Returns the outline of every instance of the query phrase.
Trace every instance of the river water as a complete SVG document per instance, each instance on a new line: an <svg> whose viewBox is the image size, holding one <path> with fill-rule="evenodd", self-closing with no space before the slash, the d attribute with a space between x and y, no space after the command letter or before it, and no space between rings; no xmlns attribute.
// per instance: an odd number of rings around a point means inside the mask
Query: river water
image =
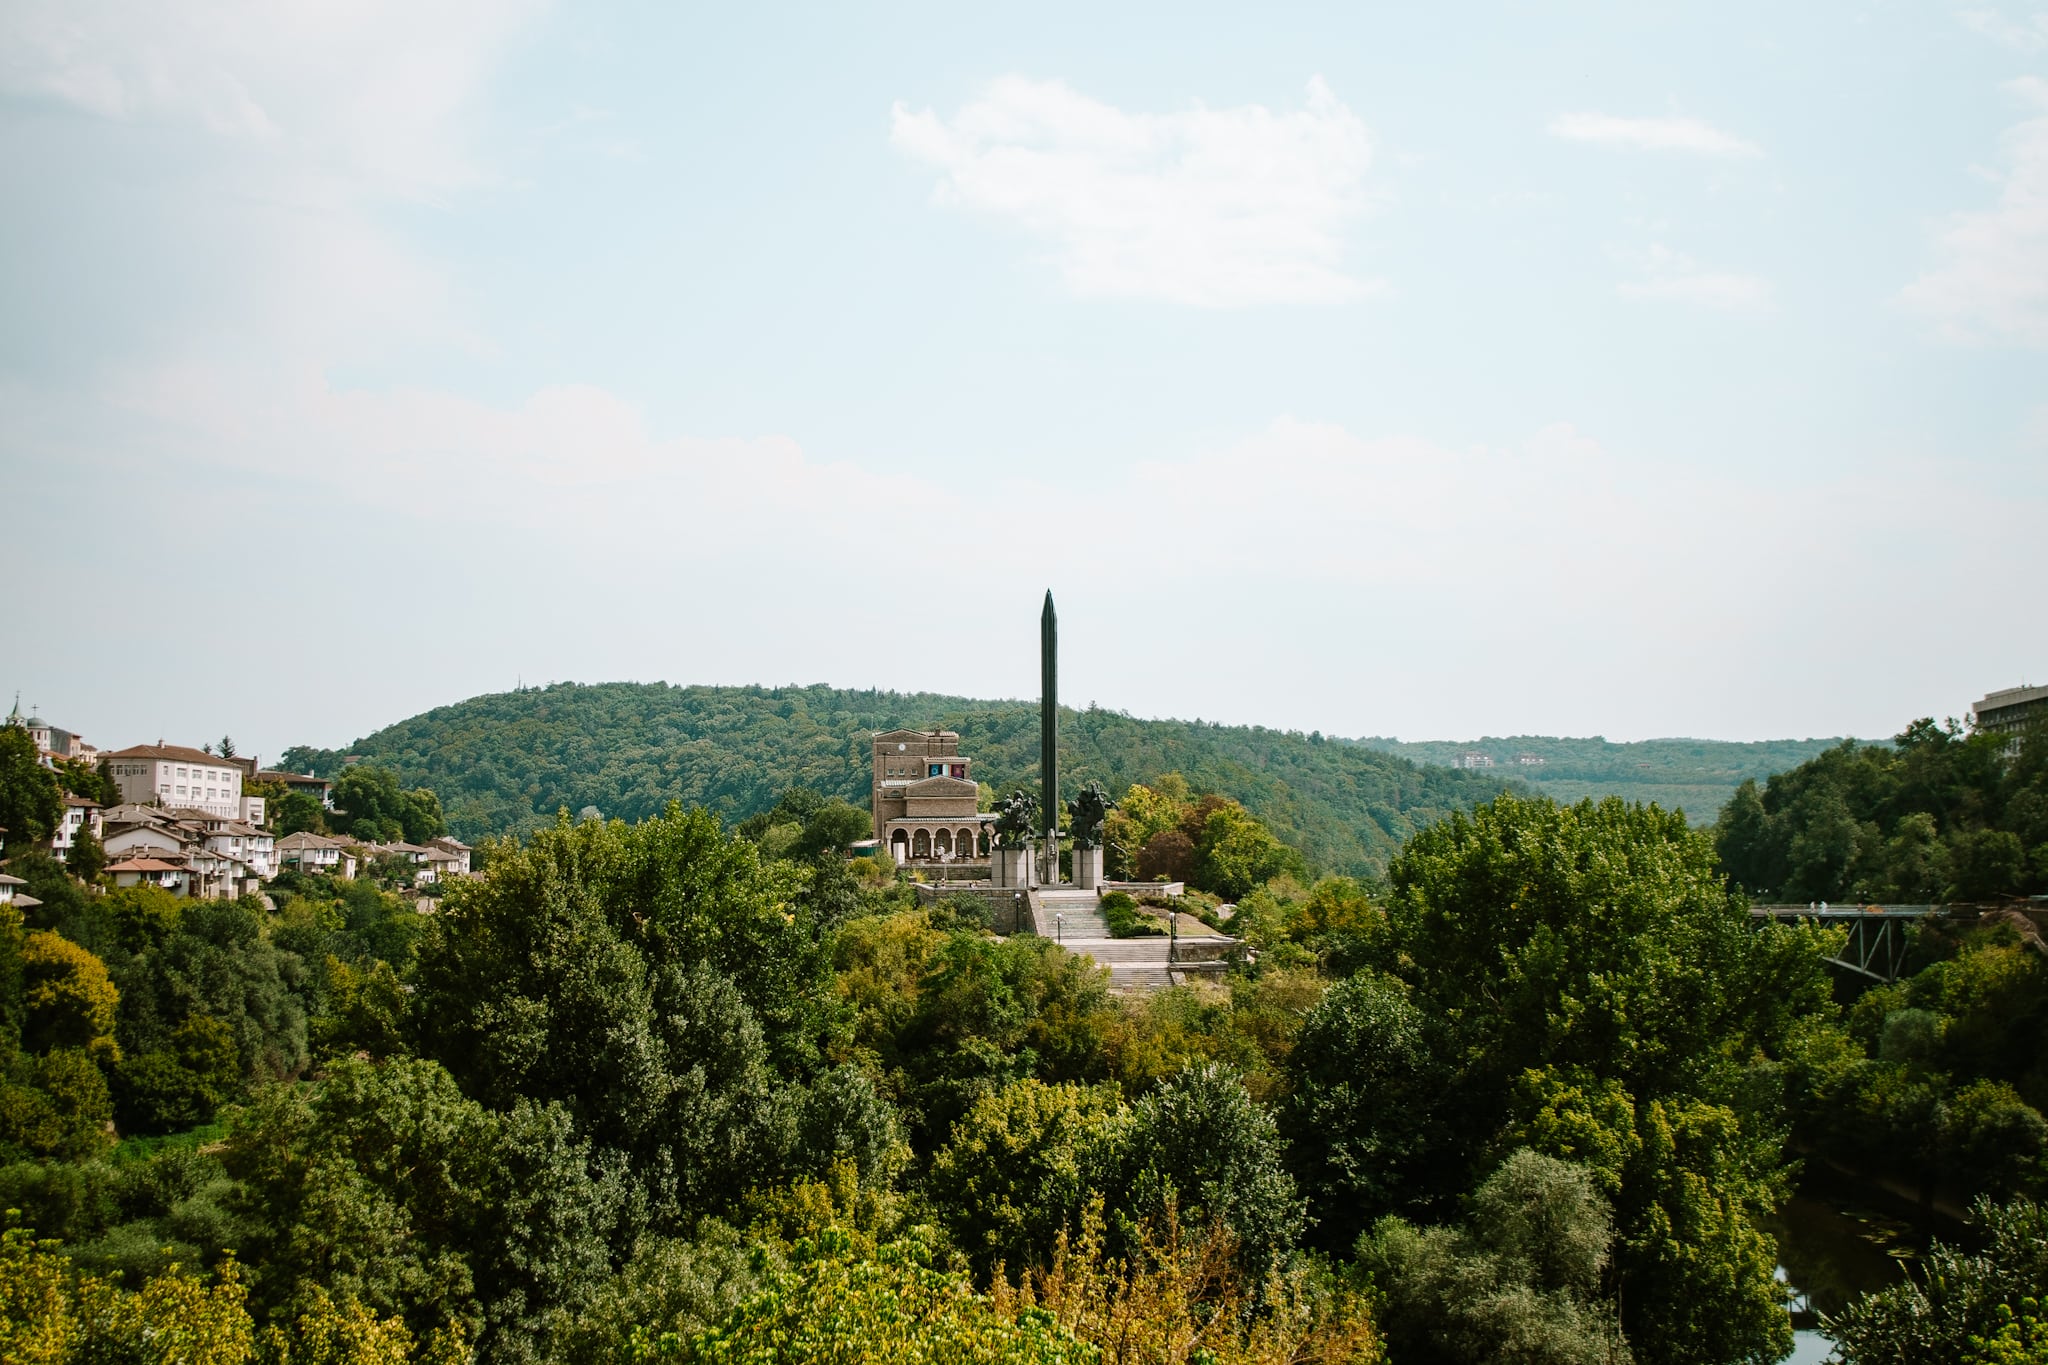
<svg viewBox="0 0 2048 1365"><path fill-rule="evenodd" d="M1763 1227L1779 1241L1781 1278L1794 1290L1795 1349L1785 1360L1796 1365L1818 1365L1829 1358L1833 1346L1816 1328L1814 1313L1837 1313L1855 1296L1900 1282L1925 1245L1925 1235L1909 1221L1857 1200L1853 1189L1830 1180L1823 1174L1808 1181Z"/></svg>

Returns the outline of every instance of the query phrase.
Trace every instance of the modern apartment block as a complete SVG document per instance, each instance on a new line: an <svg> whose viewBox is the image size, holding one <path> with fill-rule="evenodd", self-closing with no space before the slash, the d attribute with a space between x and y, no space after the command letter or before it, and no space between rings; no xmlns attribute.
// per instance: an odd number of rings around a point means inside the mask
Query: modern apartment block
<svg viewBox="0 0 2048 1365"><path fill-rule="evenodd" d="M1992 692L1972 705L1971 712L1973 727L1978 730L2015 736L2015 742L2019 732L2031 725L2048 722L2048 686L2022 686Z"/></svg>

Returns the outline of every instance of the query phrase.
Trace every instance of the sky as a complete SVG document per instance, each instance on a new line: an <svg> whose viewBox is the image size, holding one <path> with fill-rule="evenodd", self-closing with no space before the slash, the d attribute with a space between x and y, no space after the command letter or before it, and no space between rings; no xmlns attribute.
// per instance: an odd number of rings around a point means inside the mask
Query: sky
<svg viewBox="0 0 2048 1365"><path fill-rule="evenodd" d="M526 682L813 683L1014 698L1035 691L1038 600L1059 599L1065 700L1131 712L1359 735L1882 736L2048 671L2048 9L2021 3L1289 5L763 5L0 0L0 563L13 609L0 633L0 689L103 747L234 737L243 753L341 744L424 709Z"/></svg>

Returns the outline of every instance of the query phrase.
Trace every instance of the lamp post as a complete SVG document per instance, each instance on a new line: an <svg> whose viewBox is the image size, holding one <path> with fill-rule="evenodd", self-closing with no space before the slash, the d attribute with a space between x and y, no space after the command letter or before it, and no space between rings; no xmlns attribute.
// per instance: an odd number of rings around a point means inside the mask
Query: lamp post
<svg viewBox="0 0 2048 1365"><path fill-rule="evenodd" d="M1056 943L1063 943L1063 936L1064 914L1061 912L1055 914L1056 924Z"/></svg>
<svg viewBox="0 0 2048 1365"><path fill-rule="evenodd" d="M1177 933L1177 910L1169 906L1167 914L1169 929L1169 956L1168 965L1170 969L1176 963Z"/></svg>

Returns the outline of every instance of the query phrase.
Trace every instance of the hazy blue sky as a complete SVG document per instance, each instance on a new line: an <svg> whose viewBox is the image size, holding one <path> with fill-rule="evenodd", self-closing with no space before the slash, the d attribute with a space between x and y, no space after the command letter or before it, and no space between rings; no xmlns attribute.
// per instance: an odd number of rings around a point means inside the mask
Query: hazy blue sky
<svg viewBox="0 0 2048 1365"><path fill-rule="evenodd" d="M1012 696L1032 691L1038 596L1060 595L1068 698L1131 711L1416 738L1520 732L1729 738L1882 733L2048 671L2048 11L2028 5L1864 4L721 6L0 0L0 558L9 590L0 685L102 745L236 735L245 750L339 743L426 707L525 681L823 682Z"/></svg>

